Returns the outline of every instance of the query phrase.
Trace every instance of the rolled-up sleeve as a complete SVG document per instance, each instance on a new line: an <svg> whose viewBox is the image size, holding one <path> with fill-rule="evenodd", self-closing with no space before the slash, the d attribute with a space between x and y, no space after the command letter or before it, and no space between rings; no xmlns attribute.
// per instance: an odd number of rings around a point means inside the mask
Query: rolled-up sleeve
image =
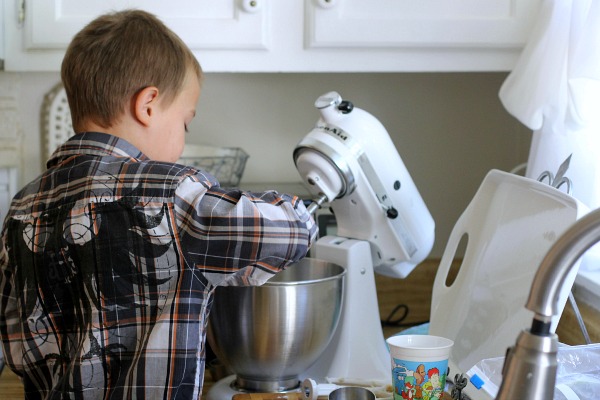
<svg viewBox="0 0 600 400"><path fill-rule="evenodd" d="M261 285L276 273L288 265L305 257L317 234L317 226L301 200L296 196L271 191L259 193L247 192L235 189L227 189L199 182L192 178L188 178L179 185L176 191L175 207L180 241L187 263L196 268L201 269L207 280L214 285Z"/></svg>

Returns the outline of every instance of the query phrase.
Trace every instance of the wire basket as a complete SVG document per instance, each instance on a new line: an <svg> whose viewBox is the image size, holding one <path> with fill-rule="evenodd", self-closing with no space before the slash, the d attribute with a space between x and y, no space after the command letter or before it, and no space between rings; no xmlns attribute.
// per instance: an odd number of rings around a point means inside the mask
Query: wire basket
<svg viewBox="0 0 600 400"><path fill-rule="evenodd" d="M249 156L245 151L240 148L234 147L220 147L186 144L182 154L178 162L185 165L192 166L207 172L216 177L222 186L227 187L231 187L238 186L242 177L245 168L246 162Z"/></svg>

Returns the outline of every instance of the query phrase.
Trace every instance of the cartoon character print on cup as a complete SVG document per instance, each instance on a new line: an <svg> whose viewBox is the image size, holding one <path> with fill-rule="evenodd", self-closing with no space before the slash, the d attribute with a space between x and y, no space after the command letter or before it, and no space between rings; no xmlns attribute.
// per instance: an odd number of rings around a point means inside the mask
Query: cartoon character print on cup
<svg viewBox="0 0 600 400"><path fill-rule="evenodd" d="M392 372L394 384L394 400L402 400L406 399L417 400L441 400L445 384L448 360L424 363L420 362L414 362L392 358Z"/></svg>

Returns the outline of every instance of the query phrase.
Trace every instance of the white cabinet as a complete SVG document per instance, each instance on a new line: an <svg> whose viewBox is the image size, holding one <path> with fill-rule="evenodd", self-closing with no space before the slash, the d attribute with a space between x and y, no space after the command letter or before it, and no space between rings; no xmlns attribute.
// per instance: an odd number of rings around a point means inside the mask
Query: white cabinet
<svg viewBox="0 0 600 400"><path fill-rule="evenodd" d="M5 0L6 70L59 70L64 50L75 33L95 16L109 10L127 8L142 8L156 14L189 44L206 72L330 72L459 71L510 70L526 39L541 0L379 0L375 2L362 0L172 0L168 2L157 0L95 0L91 1L69 0L37 1Z"/></svg>
<svg viewBox="0 0 600 400"><path fill-rule="evenodd" d="M263 50L267 48L268 10L258 6L265 0L256 0L256 7L229 0L172 0L168 1L118 0L95 0L89 1L71 0L37 1L13 0L4 0L6 4L5 23L7 34L12 40L6 40L6 70L58 71L66 48L74 35L97 15L114 10L129 8L141 8L160 16L162 20L178 34L190 47L198 52L209 50Z"/></svg>
<svg viewBox="0 0 600 400"><path fill-rule="evenodd" d="M507 70L511 69L526 40L540 4L538 0L389 0L379 0L375 2L360 0L320 0L315 2L326 6L308 7L308 33L307 48L314 50L351 52L359 57L353 64L365 68L388 70L414 71L445 70Z"/></svg>

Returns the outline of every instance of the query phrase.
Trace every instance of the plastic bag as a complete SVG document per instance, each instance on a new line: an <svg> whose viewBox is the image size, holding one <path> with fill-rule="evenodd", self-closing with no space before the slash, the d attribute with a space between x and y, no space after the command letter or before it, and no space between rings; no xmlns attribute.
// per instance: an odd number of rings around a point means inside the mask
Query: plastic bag
<svg viewBox="0 0 600 400"><path fill-rule="evenodd" d="M600 344L590 344L592 345L571 346L561 345L558 350L557 359L558 363L556 383L556 388L554 394L554 400L578 400L600 398ZM480 361L467 374L471 379L475 375L482 380L483 384L480 390L484 391L492 398L496 397L502 378L501 374L504 361L504 356Z"/></svg>

